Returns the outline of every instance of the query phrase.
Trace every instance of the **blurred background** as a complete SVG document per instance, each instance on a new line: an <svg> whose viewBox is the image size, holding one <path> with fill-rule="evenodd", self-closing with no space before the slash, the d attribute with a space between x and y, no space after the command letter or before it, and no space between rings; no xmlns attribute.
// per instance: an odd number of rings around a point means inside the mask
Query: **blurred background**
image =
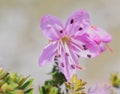
<svg viewBox="0 0 120 94"><path fill-rule="evenodd" d="M110 73L113 73L117 71L120 72L120 40L119 42L120 36L120 0L0 0L0 67L2 67L6 70L13 72L18 72L21 74L25 75L29 75L30 74L35 80L34 86L35 88L35 94L38 94L38 85L43 85L44 81L50 78L50 76L46 74L50 72L53 65L53 63L47 65L43 67L39 67L38 65L38 61L40 54L42 50L48 42L48 41L43 35L41 31L39 26L41 17L46 14L50 14L56 16L60 19L61 19L64 24L67 18L67 17L75 11L80 9L84 9L88 11L90 13L92 24L94 24L103 28L109 32L112 35L113 39L111 43L109 44L112 49L113 49L113 53L108 50L100 55L99 57L92 59L79 59L80 63L79 62L80 65L85 67L87 69L83 71L78 71L79 77L85 80L83 81L87 81L89 86L91 86L94 84L98 82L102 82L104 81L109 82L109 79Z"/></svg>

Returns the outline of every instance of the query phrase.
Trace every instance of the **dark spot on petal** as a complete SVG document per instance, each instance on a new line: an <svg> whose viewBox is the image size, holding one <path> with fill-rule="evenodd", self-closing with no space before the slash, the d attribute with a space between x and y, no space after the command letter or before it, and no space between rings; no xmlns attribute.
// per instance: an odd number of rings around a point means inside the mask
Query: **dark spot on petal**
<svg viewBox="0 0 120 94"><path fill-rule="evenodd" d="M54 57L57 58L57 56Z"/></svg>
<svg viewBox="0 0 120 94"><path fill-rule="evenodd" d="M78 58L80 58L80 55L77 54Z"/></svg>
<svg viewBox="0 0 120 94"><path fill-rule="evenodd" d="M80 27L79 30L80 31L84 28Z"/></svg>
<svg viewBox="0 0 120 94"><path fill-rule="evenodd" d="M61 57L60 53L59 55L58 53L57 57Z"/></svg>
<svg viewBox="0 0 120 94"><path fill-rule="evenodd" d="M69 55L66 51L66 56L70 56Z"/></svg>
<svg viewBox="0 0 120 94"><path fill-rule="evenodd" d="M84 47L85 47L85 45L81 45Z"/></svg>
<svg viewBox="0 0 120 94"><path fill-rule="evenodd" d="M65 64L61 63L61 66L64 67L64 65Z"/></svg>
<svg viewBox="0 0 120 94"><path fill-rule="evenodd" d="M70 68L75 69L75 66L73 65L70 66L72 67Z"/></svg>
<svg viewBox="0 0 120 94"><path fill-rule="evenodd" d="M91 58L91 55L88 54L87 57L90 58Z"/></svg>
<svg viewBox="0 0 120 94"><path fill-rule="evenodd" d="M70 22L72 25L74 21L72 18Z"/></svg>
<svg viewBox="0 0 120 94"><path fill-rule="evenodd" d="M63 33L63 30L60 30L60 33Z"/></svg>
<svg viewBox="0 0 120 94"><path fill-rule="evenodd" d="M83 44L83 49L86 50L88 49L85 44L84 46Z"/></svg>
<svg viewBox="0 0 120 94"><path fill-rule="evenodd" d="M56 55L54 58L54 61L57 61L58 59L58 57Z"/></svg>

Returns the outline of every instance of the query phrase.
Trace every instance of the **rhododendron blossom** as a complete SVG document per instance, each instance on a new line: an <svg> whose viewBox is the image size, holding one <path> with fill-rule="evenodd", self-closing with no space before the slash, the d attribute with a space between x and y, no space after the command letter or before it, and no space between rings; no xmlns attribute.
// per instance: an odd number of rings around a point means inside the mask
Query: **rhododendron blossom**
<svg viewBox="0 0 120 94"><path fill-rule="evenodd" d="M43 16L41 20L40 26L44 35L44 36L48 38L50 42L49 43L43 50L40 56L39 61L39 65L42 66L54 60L55 56L57 56L58 64L58 66L60 70L65 76L68 81L72 76L72 75L76 73L76 69L82 69L82 67L78 66L78 59L79 57L92 58L97 56L102 52L106 49L105 48L104 44L110 42L111 40L111 36L106 32L100 28L93 26L91 26L90 22L90 18L88 13L87 12L83 10L79 10L71 15L67 20L65 25L64 27L60 20L53 16L49 15Z"/></svg>

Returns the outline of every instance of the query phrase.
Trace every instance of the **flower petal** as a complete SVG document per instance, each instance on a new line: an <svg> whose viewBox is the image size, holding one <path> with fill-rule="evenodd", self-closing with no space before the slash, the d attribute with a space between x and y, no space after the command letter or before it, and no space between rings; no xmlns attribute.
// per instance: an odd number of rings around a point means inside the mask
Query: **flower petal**
<svg viewBox="0 0 120 94"><path fill-rule="evenodd" d="M77 54L73 51L75 50L70 49L70 54L74 62L75 63L73 64L78 66L79 61L78 58Z"/></svg>
<svg viewBox="0 0 120 94"><path fill-rule="evenodd" d="M70 16L67 20L67 21L65 25L66 33L70 35L74 35L73 34L75 35L75 33L79 32L79 35L83 33L84 32L84 28L86 28L90 23L90 18L88 13L84 10L81 10L77 11Z"/></svg>
<svg viewBox="0 0 120 94"><path fill-rule="evenodd" d="M62 23L59 21L61 20L59 20L55 17L54 16L46 15L47 16L43 16L41 20L40 26L44 35L49 39L51 40L55 40L58 39L62 31L61 31L63 28Z"/></svg>
<svg viewBox="0 0 120 94"><path fill-rule="evenodd" d="M98 44L102 42L107 43L109 43L112 39L111 35L104 30L98 27L94 26L91 27L87 29L89 30L86 30L93 40L95 40Z"/></svg>
<svg viewBox="0 0 120 94"><path fill-rule="evenodd" d="M66 51L64 47L62 46L61 46L59 51L58 51L61 56L61 57L58 58L58 65L60 70L65 76L67 80L70 80L72 76L72 75L76 73L76 69L73 62L71 62L70 55L69 57L67 53L66 55Z"/></svg>
<svg viewBox="0 0 120 94"><path fill-rule="evenodd" d="M47 63L51 63L49 62L53 61L54 58L56 54L57 46L57 42L50 42L52 43L48 44L48 46L44 48L40 56L39 61L39 65L42 66L46 64Z"/></svg>
<svg viewBox="0 0 120 94"><path fill-rule="evenodd" d="M60 70L64 75L67 80L70 79L70 74L68 68L69 70L69 66L68 59L63 51L62 47L61 50L63 52L60 52L61 57L58 58L58 66Z"/></svg>
<svg viewBox="0 0 120 94"><path fill-rule="evenodd" d="M77 53L77 54L83 57L88 58L96 57L100 52L100 48L98 44L95 43L97 42L95 42L85 35L86 36L81 36L73 38L72 38L71 42L72 40L72 44L71 45L73 46L73 50L74 50L79 53Z"/></svg>
<svg viewBox="0 0 120 94"><path fill-rule="evenodd" d="M97 85L89 89L88 94L112 94L110 93L111 89L111 86L108 84L103 84L105 85L99 84L95 84Z"/></svg>

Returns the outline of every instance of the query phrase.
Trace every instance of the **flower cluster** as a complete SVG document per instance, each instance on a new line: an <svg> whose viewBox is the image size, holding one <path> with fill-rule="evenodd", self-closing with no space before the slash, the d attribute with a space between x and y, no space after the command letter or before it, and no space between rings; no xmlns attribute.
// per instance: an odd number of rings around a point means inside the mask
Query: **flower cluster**
<svg viewBox="0 0 120 94"><path fill-rule="evenodd" d="M76 70L79 69L83 69L82 67L78 66L78 61L79 57L90 58L96 57L97 56L104 51L105 51L106 47L105 45L111 41L111 35L102 29L96 26L91 25L90 20L89 14L85 11L84 10L81 10L77 11L70 16L68 18L64 27L60 20L55 17L50 15L46 15L42 17L40 24L41 30L42 28L42 33L48 38L50 42L49 43L43 50L40 56L39 61L39 65L42 66L53 61L55 57L57 57L59 70L64 74L67 80L70 80L73 74L76 74Z"/></svg>

